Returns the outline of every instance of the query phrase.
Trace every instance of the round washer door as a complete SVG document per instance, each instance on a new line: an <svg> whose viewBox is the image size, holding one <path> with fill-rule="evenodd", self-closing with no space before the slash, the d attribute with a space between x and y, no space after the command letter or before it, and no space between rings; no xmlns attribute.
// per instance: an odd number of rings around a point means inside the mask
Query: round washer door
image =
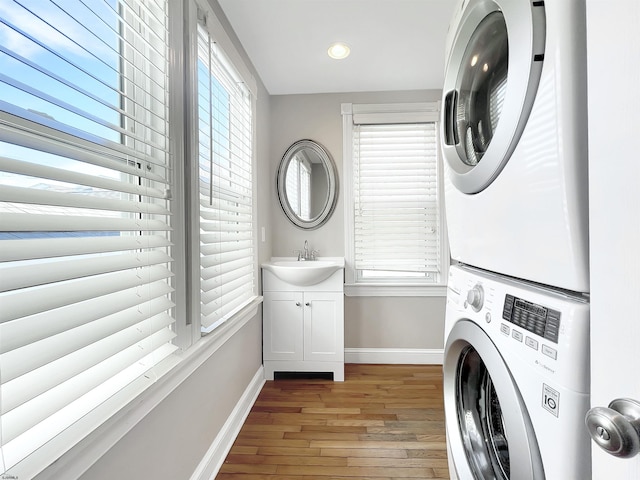
<svg viewBox="0 0 640 480"><path fill-rule="evenodd" d="M516 146L531 111L541 74L544 55L545 29L544 2L525 0L470 0L461 16L448 56L445 72L441 129L443 153L449 167L449 176L454 186L463 193L474 194L483 190L499 175Z"/></svg>
<svg viewBox="0 0 640 480"><path fill-rule="evenodd" d="M501 355L491 340L479 326L469 320L460 320L454 325L447 339L443 369L444 375L444 394L447 438L450 451L459 478L482 480L488 479L505 480L512 478L522 480L544 480L544 470L534 431L527 411L518 389Z"/></svg>

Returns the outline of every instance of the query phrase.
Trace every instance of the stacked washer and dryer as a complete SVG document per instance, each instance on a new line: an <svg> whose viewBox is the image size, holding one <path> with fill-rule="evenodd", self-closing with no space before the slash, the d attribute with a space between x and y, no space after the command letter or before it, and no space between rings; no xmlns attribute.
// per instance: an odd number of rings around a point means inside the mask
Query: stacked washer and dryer
<svg viewBox="0 0 640 480"><path fill-rule="evenodd" d="M446 65L442 107L441 140L445 171L445 203L452 259L457 263L450 268L445 327L444 387L447 439L451 477L460 479L573 480L590 478L590 439L583 422L589 406L589 320L588 213L585 0L459 0L447 37Z"/></svg>

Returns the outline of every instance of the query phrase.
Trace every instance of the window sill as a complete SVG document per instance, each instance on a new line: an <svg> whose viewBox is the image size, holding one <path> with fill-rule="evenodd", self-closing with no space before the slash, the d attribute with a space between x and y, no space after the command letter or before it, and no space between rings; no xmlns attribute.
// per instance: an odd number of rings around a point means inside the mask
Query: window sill
<svg viewBox="0 0 640 480"><path fill-rule="evenodd" d="M359 283L355 284L344 284L345 295L351 297L364 296L373 297L377 296L394 297L446 297L447 291L446 285L432 284L428 285L394 284L364 283Z"/></svg>

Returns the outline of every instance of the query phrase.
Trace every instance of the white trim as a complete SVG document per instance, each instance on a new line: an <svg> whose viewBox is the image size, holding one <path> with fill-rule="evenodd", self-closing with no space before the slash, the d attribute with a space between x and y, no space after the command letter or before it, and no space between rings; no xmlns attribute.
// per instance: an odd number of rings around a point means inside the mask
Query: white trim
<svg viewBox="0 0 640 480"><path fill-rule="evenodd" d="M341 103L341 113L343 120L343 178L342 185L344 213L345 285L345 296L446 296L446 285L413 285L399 282L395 284L375 284L358 282L355 267L355 242L354 235L355 223L353 205L354 190L353 185L353 125L361 122L380 123L403 122L402 115L406 113L405 122L439 122L440 102L423 102L380 104L363 104ZM439 192L439 199L441 263L440 282L444 282L448 277L448 269L450 258L444 202L442 159L439 136L435 136L438 148L437 159L437 177Z"/></svg>
<svg viewBox="0 0 640 480"><path fill-rule="evenodd" d="M348 113L353 115L353 124L406 123L433 122L439 122L440 101L434 102L383 104L352 104L352 110ZM343 107L343 115L345 110Z"/></svg>
<svg viewBox="0 0 640 480"><path fill-rule="evenodd" d="M442 365L444 357L444 349L399 349L377 348L345 348L345 363L368 364L415 364Z"/></svg>
<svg viewBox="0 0 640 480"><path fill-rule="evenodd" d="M341 110L343 117L343 178L341 188L342 188L344 212L345 258L345 284L355 284L355 271L353 258L355 258L354 220L353 201L353 149L352 145L353 139L353 104L347 103L341 105Z"/></svg>
<svg viewBox="0 0 640 480"><path fill-rule="evenodd" d="M38 480L54 480L59 478L74 479L78 478L83 474L191 375L200 367L253 318L255 317L262 302L262 297L258 297L234 318L229 320L215 331L204 337L183 354L181 362L149 388L120 409L101 425L43 470L38 476ZM74 434L88 431L86 422L95 423L95 415L88 415L61 434L61 441L73 442ZM36 451L26 460L15 466L20 468L20 477L30 478L41 470L35 457L40 452ZM116 396L104 403L96 414L102 413L114 403L119 403L123 400ZM50 458L38 458L42 462L51 462Z"/></svg>
<svg viewBox="0 0 640 480"><path fill-rule="evenodd" d="M265 382L264 368L260 366L230 415L192 475L190 480L207 480L215 478L254 404Z"/></svg>
<svg viewBox="0 0 640 480"><path fill-rule="evenodd" d="M391 297L446 297L447 293L447 289L446 285L413 285L359 284L345 284L344 289L345 295L351 297L374 297L378 296Z"/></svg>

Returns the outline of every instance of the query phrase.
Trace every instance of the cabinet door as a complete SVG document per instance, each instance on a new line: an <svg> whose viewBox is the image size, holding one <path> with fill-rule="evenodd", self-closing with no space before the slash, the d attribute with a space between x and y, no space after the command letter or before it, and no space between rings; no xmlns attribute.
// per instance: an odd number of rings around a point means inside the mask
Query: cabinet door
<svg viewBox="0 0 640 480"><path fill-rule="evenodd" d="M263 306L263 354L264 360L303 360L303 297L301 292L265 292Z"/></svg>
<svg viewBox="0 0 640 480"><path fill-rule="evenodd" d="M304 296L304 360L317 361L344 361L344 298L342 293L324 292L307 292Z"/></svg>

